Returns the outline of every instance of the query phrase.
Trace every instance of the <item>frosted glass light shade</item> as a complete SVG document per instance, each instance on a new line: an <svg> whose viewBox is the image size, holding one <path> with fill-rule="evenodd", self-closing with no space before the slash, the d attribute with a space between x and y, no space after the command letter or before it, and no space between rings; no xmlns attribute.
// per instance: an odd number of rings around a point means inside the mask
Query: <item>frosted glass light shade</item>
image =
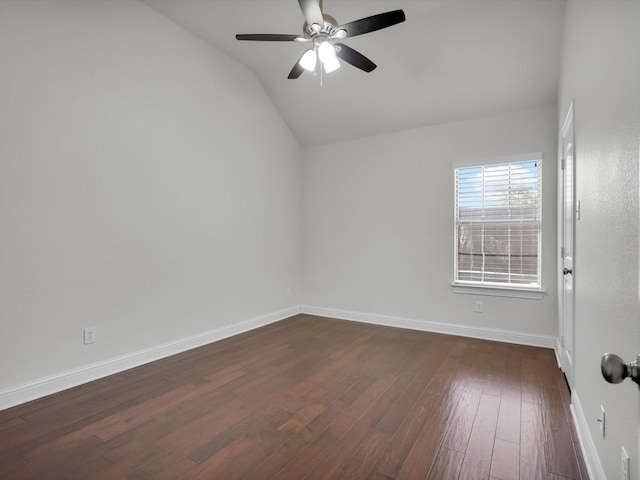
<svg viewBox="0 0 640 480"><path fill-rule="evenodd" d="M340 63L338 59L334 56L333 58L330 58L323 62L324 68L326 73L330 73L339 68L340 68Z"/></svg>
<svg viewBox="0 0 640 480"><path fill-rule="evenodd" d="M300 66L301 66L306 70L311 72L315 70L317 61L317 57L316 53L314 49L309 49L304 53L299 62Z"/></svg>
<svg viewBox="0 0 640 480"><path fill-rule="evenodd" d="M325 41L319 44L318 51L318 55L322 63L325 63L332 60L332 59L336 59L336 55L335 50L332 44L327 41Z"/></svg>

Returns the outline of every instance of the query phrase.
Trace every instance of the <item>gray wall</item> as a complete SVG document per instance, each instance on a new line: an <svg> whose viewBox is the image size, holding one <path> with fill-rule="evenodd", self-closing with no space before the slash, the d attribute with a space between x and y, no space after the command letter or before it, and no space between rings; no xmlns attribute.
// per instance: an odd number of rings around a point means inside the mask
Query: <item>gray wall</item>
<svg viewBox="0 0 640 480"><path fill-rule="evenodd" d="M524 111L304 149L303 182L304 213L303 228L303 304L309 306L465 326L557 336L556 247L557 107L550 105ZM543 271L542 284L547 293L543 300L535 300L454 294L450 286L453 280L454 217L453 162L543 151ZM476 300L484 300L484 314L474 313Z"/></svg>
<svg viewBox="0 0 640 480"><path fill-rule="evenodd" d="M300 187L301 153L299 146L252 73L138 1L0 1L0 328L0 390L27 382L299 305L300 277ZM86 326L97 326L97 343L84 347L81 333Z"/></svg>
<svg viewBox="0 0 640 480"><path fill-rule="evenodd" d="M567 3L563 59L559 106L559 121L563 121L570 103L574 100L574 114L577 199L581 201L581 219L576 223L575 274L575 391L604 472L608 478L620 478L620 448L624 445L632 460L632 478L638 478L638 388L629 381L615 387L603 381L599 370L600 355L613 351L631 362L640 351L640 311L638 303L638 170L640 139L640 1L586 1L580 0ZM601 404L607 412L607 437L601 438L597 421Z"/></svg>

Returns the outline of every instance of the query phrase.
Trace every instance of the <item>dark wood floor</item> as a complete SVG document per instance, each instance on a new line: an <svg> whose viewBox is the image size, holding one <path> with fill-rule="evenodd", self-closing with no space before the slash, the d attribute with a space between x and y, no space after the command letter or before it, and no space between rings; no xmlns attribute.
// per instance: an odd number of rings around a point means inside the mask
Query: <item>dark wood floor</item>
<svg viewBox="0 0 640 480"><path fill-rule="evenodd" d="M551 350L412 331L300 315L290 319L45 398L0 413L0 478L67 479L169 478L192 479L436 479L587 479L570 419L569 392Z"/></svg>

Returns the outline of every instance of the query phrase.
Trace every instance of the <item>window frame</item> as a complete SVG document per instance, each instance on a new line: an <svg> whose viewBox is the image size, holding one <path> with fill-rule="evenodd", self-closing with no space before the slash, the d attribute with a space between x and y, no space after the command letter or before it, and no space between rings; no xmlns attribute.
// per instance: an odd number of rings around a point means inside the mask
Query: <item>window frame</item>
<svg viewBox="0 0 640 480"><path fill-rule="evenodd" d="M453 280L451 286L454 293L478 295L484 295L510 297L541 300L546 294L542 286L542 253L543 223L542 219L543 203L543 164L544 156L542 152L535 152L526 154L493 157L484 159L479 159L458 161L453 163L454 206L453 238L454 242L454 261ZM466 168L479 167L485 167L493 165L517 163L528 161L539 161L539 183L540 187L539 206L539 223L537 269L538 284L534 286L482 281L462 281L458 279L458 221L456 208L458 204L457 179L457 170Z"/></svg>

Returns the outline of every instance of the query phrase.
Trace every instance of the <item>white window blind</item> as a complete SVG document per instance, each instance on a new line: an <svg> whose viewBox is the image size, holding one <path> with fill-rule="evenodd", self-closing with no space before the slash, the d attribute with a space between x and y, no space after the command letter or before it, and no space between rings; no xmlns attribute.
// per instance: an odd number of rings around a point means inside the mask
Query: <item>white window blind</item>
<svg viewBox="0 0 640 480"><path fill-rule="evenodd" d="M541 158L530 159L455 168L455 284L541 289Z"/></svg>

